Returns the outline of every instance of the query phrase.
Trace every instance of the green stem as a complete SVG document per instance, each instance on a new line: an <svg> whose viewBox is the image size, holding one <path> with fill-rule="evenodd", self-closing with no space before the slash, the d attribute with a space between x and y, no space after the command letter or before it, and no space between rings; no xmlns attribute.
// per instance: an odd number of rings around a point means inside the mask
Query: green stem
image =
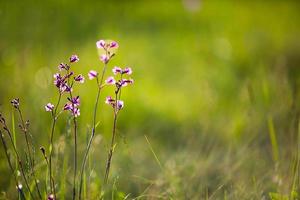
<svg viewBox="0 0 300 200"><path fill-rule="evenodd" d="M83 162L81 167L80 176L80 182L79 195L79 199L81 199L82 187L83 179L83 175L86 164L86 163L90 149L95 133L96 125L97 110L100 96L102 87L101 86L103 82L104 76L106 71L107 65L105 64L104 68L103 68L101 77L100 82L100 84L97 76L97 85L98 89L95 106L94 107L93 122L92 133L90 137L89 142L88 142L84 157Z"/></svg>

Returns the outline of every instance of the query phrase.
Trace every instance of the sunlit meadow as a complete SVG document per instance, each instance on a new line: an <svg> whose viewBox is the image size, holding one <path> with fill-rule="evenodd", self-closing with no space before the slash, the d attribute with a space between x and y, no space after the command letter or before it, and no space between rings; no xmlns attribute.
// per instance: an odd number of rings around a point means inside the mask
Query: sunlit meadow
<svg viewBox="0 0 300 200"><path fill-rule="evenodd" d="M300 198L300 132L299 128L300 38L300 4L296 1L208 1L202 0L130 1L77 1L65 0L33 1L1 0L0 5L0 130L1 134L0 153L0 199L213 199L252 199L295 200Z"/></svg>

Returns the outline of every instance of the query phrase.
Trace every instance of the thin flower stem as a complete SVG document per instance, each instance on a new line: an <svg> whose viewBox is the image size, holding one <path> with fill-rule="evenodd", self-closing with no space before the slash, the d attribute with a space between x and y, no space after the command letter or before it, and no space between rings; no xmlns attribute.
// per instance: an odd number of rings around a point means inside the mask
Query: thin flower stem
<svg viewBox="0 0 300 200"><path fill-rule="evenodd" d="M97 110L100 96L102 87L101 86L103 82L103 81L107 66L107 64L105 64L103 70L102 69L102 74L100 80L100 84L97 76L97 86L98 88L96 100L94 108L93 121L92 133L90 137L89 142L88 142L84 157L83 162L81 167L80 176L80 182L79 195L79 199L81 199L82 187L83 179L83 175L86 164L86 163L90 149L95 133L96 126Z"/></svg>
<svg viewBox="0 0 300 200"><path fill-rule="evenodd" d="M22 131L24 132L26 143L29 159L30 166L32 175L33 175L34 180L35 184L38 194L39 198L42 199L42 196L39 188L38 183L35 172L35 168L34 159L32 156L30 148L30 146L28 138L28 131L27 127L28 128L24 121L22 114L22 113L19 107L17 109L21 120L22 126Z"/></svg>
<svg viewBox="0 0 300 200"><path fill-rule="evenodd" d="M53 145L53 139L55 128L55 127L57 120L57 115L56 117L57 110L61 100L62 93L60 91L59 94L58 100L53 113L52 114L53 119L51 131L50 140L50 145L49 162L49 171L50 187L51 193L54 193L54 197L56 197L55 186L54 177L53 179L52 170L52 163Z"/></svg>
<svg viewBox="0 0 300 200"><path fill-rule="evenodd" d="M73 183L73 200L77 199L76 198L76 184L77 166L77 121L75 115L74 106L75 108L73 101L72 102L72 108L73 108L72 112L73 116L74 132L74 166ZM70 85L70 81L69 70L68 68L67 73L68 76L67 80L69 87ZM71 101L73 99L72 90L71 88L69 92L70 97ZM73 83L72 84L73 86Z"/></svg>
<svg viewBox="0 0 300 200"><path fill-rule="evenodd" d="M112 133L112 137L111 144L108 155L106 166L106 170L105 174L104 183L106 185L108 181L109 174L111 163L112 158L115 145L116 128L117 121L118 107L118 91L119 91L118 89L115 93L115 98L114 115L113 128Z"/></svg>
<svg viewBox="0 0 300 200"><path fill-rule="evenodd" d="M19 186L19 185L16 174L15 175L15 171L12 165L10 158L8 154L8 148L4 138L4 136L3 134L0 129L1 142L2 141L3 146L4 150L8 163L10 169L13 175L15 181L16 187L20 193L23 199L26 199L24 194L22 190Z"/></svg>
<svg viewBox="0 0 300 200"><path fill-rule="evenodd" d="M19 154L14 143L11 133L6 124L7 123L3 123L4 127L3 127L5 131L6 131L9 136L10 141L13 147L14 152L16 157L18 161L18 164L20 168L21 172L22 175L26 186L32 199L36 199L33 196L33 195L29 186L28 181L25 174L23 167L22 162L20 158Z"/></svg>

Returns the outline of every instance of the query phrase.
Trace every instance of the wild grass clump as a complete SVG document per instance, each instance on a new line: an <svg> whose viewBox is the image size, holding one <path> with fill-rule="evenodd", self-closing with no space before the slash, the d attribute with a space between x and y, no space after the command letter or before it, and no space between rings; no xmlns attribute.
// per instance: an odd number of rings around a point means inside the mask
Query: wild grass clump
<svg viewBox="0 0 300 200"><path fill-rule="evenodd" d="M34 137L36 133L30 133L30 127L32 126L23 114L21 101L17 97L10 102L18 115L19 129L23 138L17 137L14 125L14 118L12 126L8 125L6 118L0 113L0 132L2 144L9 168L20 199L46 199L50 200L57 199L87 199L87 188L92 187L93 183L87 180L86 171L86 165L89 157L89 153L96 134L96 128L100 124L97 120L97 115L100 111L101 91L107 87L113 87L114 94L106 97L104 103L112 107L113 119L113 125L110 145L108 149L107 158L103 180L100 180L100 186L97 190L96 197L102 199L109 188L107 187L114 150L116 146L116 139L117 135L116 130L119 113L124 107L124 102L121 95L124 87L133 84L133 79L129 78L132 73L132 69L128 67L123 68L116 66L112 69L113 75L106 77L106 72L110 61L115 56L119 46L117 42L110 40L100 40L95 43L100 56L100 60L103 64L102 72L98 74L98 70L90 70L88 74L88 78L95 81L97 88L96 98L93 111L89 112L92 114L92 126L88 131L90 136L84 150L79 154L83 154L80 165L78 149L79 143L85 143L82 141L78 141L78 130L81 105L81 101L80 96L77 91L77 87L85 82L85 77L81 74L76 74L72 67L80 61L78 55L72 55L67 62L60 63L58 66L58 72L53 75L54 81L54 85L57 89L57 99L55 103L50 102L45 105L45 111L50 113L51 121L49 137L49 142L47 146L40 145L40 153L36 153ZM73 155L70 160L73 162L73 166L65 170L68 156L64 157L62 170L55 154L59 154L55 147L56 143L60 143L54 139L57 132L57 124L63 115L68 117L65 126L70 133L70 137L73 141L73 145L68 145L69 149L63 149L64 153L71 151ZM26 145L25 149L18 145L18 140L25 140ZM98 163L98 165L104 165L104 163ZM71 183L67 181L72 179Z"/></svg>

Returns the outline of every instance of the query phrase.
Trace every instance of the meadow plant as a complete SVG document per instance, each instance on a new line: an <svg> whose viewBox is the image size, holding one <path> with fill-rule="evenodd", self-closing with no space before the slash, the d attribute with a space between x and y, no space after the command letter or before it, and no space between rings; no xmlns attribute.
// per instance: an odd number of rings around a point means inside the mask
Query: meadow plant
<svg viewBox="0 0 300 200"><path fill-rule="evenodd" d="M72 65L80 61L78 55L72 55L67 62L58 64L58 70L53 76L54 80L53 83L57 90L57 100L55 103L49 102L44 107L45 111L50 113L52 121L49 138L48 152L44 146L39 147L43 157L42 160L36 160L35 150L32 137L29 131L30 121L24 119L20 106L20 101L17 97L10 102L18 114L20 123L19 127L21 133L23 133L26 145L26 149L18 148L15 137L2 114L0 112L0 134L3 148L20 199L47 199L49 200L58 199L57 194L60 193L60 183L55 181L53 162L54 150L54 137L58 120L62 113L67 112L72 122L73 137L74 141L73 158L73 168L72 195L66 198L78 199L82 198L83 179L88 156L96 133L96 127L97 113L99 109L101 91L107 86L114 86L114 97L108 96L104 102L113 108L113 125L110 146L108 150L107 160L105 164L105 174L102 185L106 185L108 181L112 158L115 146L117 120L118 114L124 107L124 102L121 98L121 92L123 88L133 83L133 79L127 77L133 73L130 67L121 68L116 66L112 69L113 76L105 77L109 62L114 57L119 46L117 42L109 40L100 40L96 42L96 46L100 54L99 60L103 63L102 71L100 74L95 70L90 70L87 77L91 80L96 79L97 90L92 119L92 125L88 142L84 151L80 170L78 170L78 123L77 119L80 115L80 96L76 94L76 84L83 84L86 78L81 74L76 74L73 70ZM45 161L47 168L46 176L42 176L41 173L37 173L37 161L39 165ZM16 160L15 167L10 155L10 147ZM25 183L25 190L21 183ZM102 193L102 188L99 188L99 192ZM25 158L21 157L25 153ZM6 140L10 141L8 145Z"/></svg>

